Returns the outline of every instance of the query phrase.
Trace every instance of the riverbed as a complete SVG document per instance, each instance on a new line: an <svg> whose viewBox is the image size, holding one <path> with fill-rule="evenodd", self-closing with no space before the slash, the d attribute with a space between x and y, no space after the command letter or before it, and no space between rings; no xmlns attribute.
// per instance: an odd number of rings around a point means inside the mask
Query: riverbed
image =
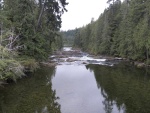
<svg viewBox="0 0 150 113"><path fill-rule="evenodd" d="M43 66L34 73L22 79L17 81L17 83L12 83L8 85L4 88L0 88L0 113L150 113L150 73L148 69L142 68L140 69L135 67L129 63L125 62L118 58L110 59L109 60L105 58L92 56L79 50L73 50L70 48L64 48L62 53L55 54L49 58L53 61L56 65L51 67Z"/></svg>

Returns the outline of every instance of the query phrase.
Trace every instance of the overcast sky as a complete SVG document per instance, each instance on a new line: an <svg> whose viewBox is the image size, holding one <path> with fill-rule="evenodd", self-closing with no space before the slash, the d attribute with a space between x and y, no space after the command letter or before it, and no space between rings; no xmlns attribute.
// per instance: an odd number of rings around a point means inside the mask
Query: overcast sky
<svg viewBox="0 0 150 113"><path fill-rule="evenodd" d="M65 8L67 8L68 12L65 12L62 17L62 26L61 30L65 30L74 29L79 27L83 27L82 26L87 24L90 23L91 19L94 18L94 20L98 19L98 18L100 15L108 5L106 2L108 1L106 0L67 0L68 3L69 1L69 5Z"/></svg>

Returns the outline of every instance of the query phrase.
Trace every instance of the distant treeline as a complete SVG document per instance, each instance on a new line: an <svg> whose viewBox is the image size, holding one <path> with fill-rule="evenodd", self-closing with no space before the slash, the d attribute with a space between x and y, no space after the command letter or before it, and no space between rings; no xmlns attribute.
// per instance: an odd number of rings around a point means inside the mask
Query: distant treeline
<svg viewBox="0 0 150 113"><path fill-rule="evenodd" d="M74 42L74 38L75 36L76 30L70 30L66 31L61 31L61 34L63 41L64 46L72 46Z"/></svg>
<svg viewBox="0 0 150 113"><path fill-rule="evenodd" d="M87 25L81 28L75 30L76 34L75 32L74 46L82 48L85 51L87 51L93 54L99 54L116 56L121 57L125 57L129 59L141 61L149 62L150 52L150 0L124 0L122 3L121 0L108 0L109 7L104 11L96 21L92 21Z"/></svg>

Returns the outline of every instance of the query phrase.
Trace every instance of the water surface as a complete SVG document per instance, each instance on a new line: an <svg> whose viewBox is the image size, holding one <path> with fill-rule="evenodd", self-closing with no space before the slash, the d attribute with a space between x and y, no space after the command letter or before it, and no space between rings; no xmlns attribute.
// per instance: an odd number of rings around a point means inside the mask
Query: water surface
<svg viewBox="0 0 150 113"><path fill-rule="evenodd" d="M0 113L61 113L121 113L150 113L150 74L149 69L138 69L127 63L121 63L121 62L112 66L91 64L87 65L81 64L59 65L55 67L43 67L34 73L22 79L17 81L17 83L12 83L4 87L6 88L0 88Z"/></svg>
<svg viewBox="0 0 150 113"><path fill-rule="evenodd" d="M102 95L101 92L101 88L97 87L97 83L94 74L94 72L86 67L87 66L79 65L80 66L74 65L65 65L61 66L57 66L56 72L55 76L52 81L53 87L55 90L56 88L56 95L60 97L60 100L58 101L61 105L61 109L62 113L105 113L105 106L103 102L105 101L105 99ZM112 107L112 112L116 113L120 111L120 113L122 113L122 110L118 110L115 104Z"/></svg>
<svg viewBox="0 0 150 113"><path fill-rule="evenodd" d="M12 83L6 86L4 87L6 88L0 88L0 113L60 113L60 105L56 102L57 98L54 90L52 90L51 78L52 78L55 72L55 67L51 68L47 68L45 67L38 70L38 71L31 75L28 75L28 77L22 79L17 81L17 83Z"/></svg>

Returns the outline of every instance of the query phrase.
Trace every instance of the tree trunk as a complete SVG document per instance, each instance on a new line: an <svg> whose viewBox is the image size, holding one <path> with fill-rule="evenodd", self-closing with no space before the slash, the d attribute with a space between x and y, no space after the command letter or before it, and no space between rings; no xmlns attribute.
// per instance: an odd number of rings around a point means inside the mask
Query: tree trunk
<svg viewBox="0 0 150 113"><path fill-rule="evenodd" d="M1 21L1 30L0 43L0 47L2 44L2 35L3 23ZM2 60L3 58L3 47L0 51L1 53L2 51L1 58Z"/></svg>
<svg viewBox="0 0 150 113"><path fill-rule="evenodd" d="M3 23L1 22L0 26L1 24L1 29L0 27L1 31L0 42L0 47L2 43L2 29Z"/></svg>
<svg viewBox="0 0 150 113"><path fill-rule="evenodd" d="M41 7L41 9L38 20L37 25L36 31L37 31L41 23L42 16L44 12L45 2L45 0L43 4L42 3L39 5L43 5L41 6L43 7L39 6ZM38 0L40 1L42 0Z"/></svg>

